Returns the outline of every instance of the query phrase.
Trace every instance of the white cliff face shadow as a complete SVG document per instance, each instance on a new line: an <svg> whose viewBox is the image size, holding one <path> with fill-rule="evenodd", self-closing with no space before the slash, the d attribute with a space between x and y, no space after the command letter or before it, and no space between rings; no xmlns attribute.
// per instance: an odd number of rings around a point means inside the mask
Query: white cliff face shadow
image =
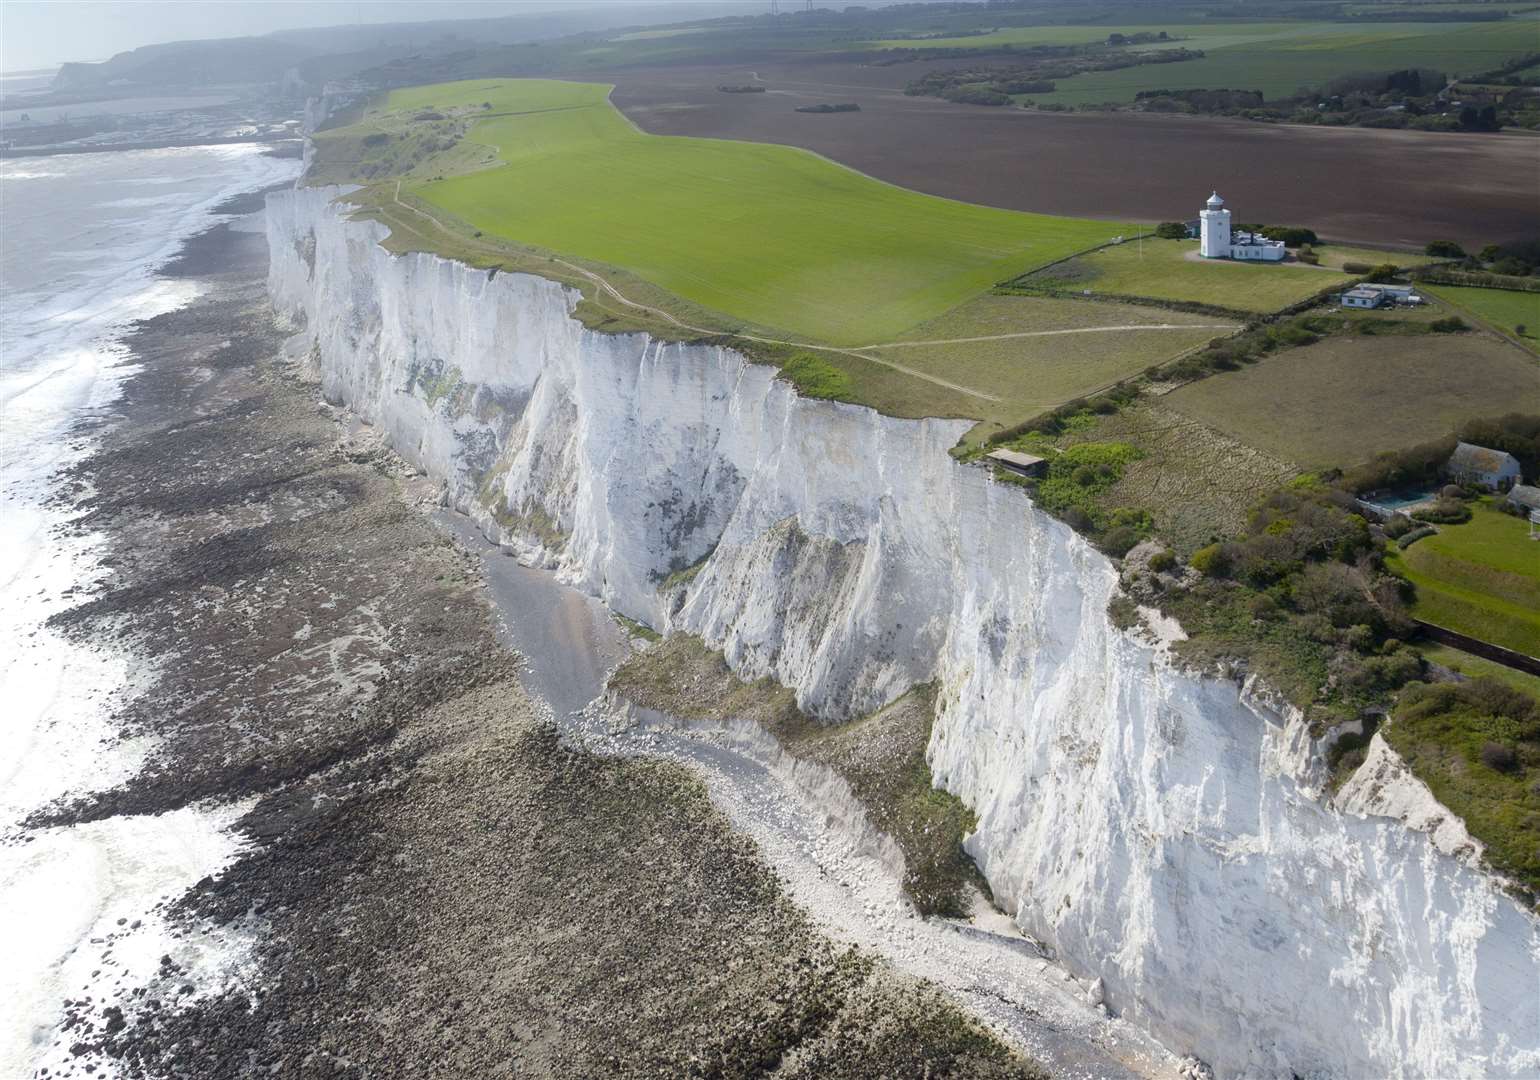
<svg viewBox="0 0 1540 1080"><path fill-rule="evenodd" d="M1540 1025L1527 1007L1540 983L1536 922L1466 855L1452 855L1390 814L1405 798L1335 808L1322 792L1323 764L1299 714L1256 693L1178 669L1162 646L1116 630L1105 613L1117 581L1108 560L1020 495L946 456L965 423L890 419L859 407L800 399L768 369L725 349L592 333L570 317L576 294L541 278L476 271L427 255L392 257L379 246L380 226L345 221L326 190L304 190L273 200L270 286L277 305L305 326L292 346L320 375L324 392L374 422L397 450L446 484L449 502L510 548L619 612L660 629L700 633L746 680L769 675L795 690L803 711L828 720L868 713L917 683L938 680L941 703L928 754L935 779L979 813L970 848L1015 921L1086 982L1101 979L1109 1007L1180 1053L1195 1053L1227 1076L1525 1076L1540 1071Z"/></svg>

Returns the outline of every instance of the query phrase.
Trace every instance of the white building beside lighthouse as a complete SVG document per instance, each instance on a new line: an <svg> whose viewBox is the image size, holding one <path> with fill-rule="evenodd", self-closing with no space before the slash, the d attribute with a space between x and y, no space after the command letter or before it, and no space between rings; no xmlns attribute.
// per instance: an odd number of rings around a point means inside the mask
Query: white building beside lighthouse
<svg viewBox="0 0 1540 1080"><path fill-rule="evenodd" d="M1248 232L1232 233L1230 212L1216 190L1209 198L1200 214L1200 254L1206 258L1222 258L1250 261L1282 261L1287 251L1282 241L1272 241Z"/></svg>

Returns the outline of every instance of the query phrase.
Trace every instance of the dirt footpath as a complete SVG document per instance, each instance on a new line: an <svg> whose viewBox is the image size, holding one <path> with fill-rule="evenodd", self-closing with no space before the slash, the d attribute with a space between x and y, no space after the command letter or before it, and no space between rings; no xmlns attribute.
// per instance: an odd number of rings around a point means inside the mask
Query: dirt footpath
<svg viewBox="0 0 1540 1080"><path fill-rule="evenodd" d="M496 642L474 559L453 546L419 508L434 493L389 453L348 435L313 387L276 359L281 338L263 293L266 253L259 234L222 227L192 243L175 271L211 282L211 292L188 309L147 322L134 340L142 364L98 453L75 472L76 493L113 550L113 577L59 623L80 640L124 643L155 664L154 684L122 712L124 733L157 735L160 747L138 780L49 814L39 825L166 810L203 800L254 800L240 824L249 851L170 905L184 933L245 936L254 956L246 986L203 997L188 993L174 964L128 1000L65 1002L76 1065L51 1075L85 1076L106 1064L128 1076L242 1077L753 1076L1039 1076L931 988L858 951L830 943L788 899L751 842L733 834L693 774L675 763L603 758L566 746L520 684L517 659Z"/></svg>

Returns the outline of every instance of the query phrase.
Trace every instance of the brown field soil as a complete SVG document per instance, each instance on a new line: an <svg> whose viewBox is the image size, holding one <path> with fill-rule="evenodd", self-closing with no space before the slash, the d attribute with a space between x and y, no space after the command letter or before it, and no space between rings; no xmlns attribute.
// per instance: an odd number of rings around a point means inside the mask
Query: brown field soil
<svg viewBox="0 0 1540 1080"><path fill-rule="evenodd" d="M1172 410L1216 428L1266 452L1308 467L1345 466L1362 462L1377 453L1440 437L1466 420L1523 407L1522 401L1540 399L1540 364L1515 347L1485 333L1407 337L1334 337L1307 347L1286 350L1245 369L1209 377L1177 389L1162 399Z"/></svg>
<svg viewBox="0 0 1540 1080"><path fill-rule="evenodd" d="M887 347L864 350L869 356L978 391L981 396L956 395L952 412L986 421L973 435L977 438L1077 397L1086 396L1239 328L1224 319L1124 304L1033 297L985 295L915 328ZM919 416L946 389L904 377L889 369L872 369L838 355L829 360L852 373L863 400L881 400L885 412Z"/></svg>
<svg viewBox="0 0 1540 1080"><path fill-rule="evenodd" d="M932 194L1012 209L1115 220L1184 220L1195 217L1209 190L1219 187L1240 220L1307 225L1325 237L1346 243L1417 247L1441 237L1476 246L1540 231L1540 210L1532 180L1540 169L1540 139L1526 133L1460 134L1319 127L1127 113L1054 113L964 105L902 95L902 86L937 64L866 67L851 59L812 57L794 62L767 62L761 67L707 66L609 72L604 77L616 83L613 100L639 127L654 133L751 140L801 146L883 180ZM861 105L859 113L816 115L795 113L795 105L845 100ZM758 78L769 88L764 94L723 94L715 86L753 82Z"/></svg>

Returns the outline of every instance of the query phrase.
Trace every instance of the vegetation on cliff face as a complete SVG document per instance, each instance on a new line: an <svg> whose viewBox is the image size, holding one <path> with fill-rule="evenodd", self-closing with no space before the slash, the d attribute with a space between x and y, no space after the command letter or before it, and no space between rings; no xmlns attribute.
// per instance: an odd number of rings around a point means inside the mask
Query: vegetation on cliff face
<svg viewBox="0 0 1540 1080"><path fill-rule="evenodd" d="M685 719L717 722L732 718L752 721L771 733L790 756L829 767L849 784L874 826L893 838L905 857L904 890L920 913L960 917L968 915L973 894L986 888L980 873L962 848L962 839L976 827L975 816L959 799L934 787L925 755L937 704L934 685L921 686L874 714L842 724L825 726L800 713L792 692L768 677L748 684L734 676L721 655L692 635L676 634L630 659L610 677L609 690L636 704Z"/></svg>
<svg viewBox="0 0 1540 1080"><path fill-rule="evenodd" d="M1390 723L1382 726L1383 735L1446 807L1463 819L1471 835L1486 845L1489 864L1512 876L1534 896L1540 894L1540 701L1493 679L1480 678L1462 683L1412 684L1401 696Z"/></svg>

